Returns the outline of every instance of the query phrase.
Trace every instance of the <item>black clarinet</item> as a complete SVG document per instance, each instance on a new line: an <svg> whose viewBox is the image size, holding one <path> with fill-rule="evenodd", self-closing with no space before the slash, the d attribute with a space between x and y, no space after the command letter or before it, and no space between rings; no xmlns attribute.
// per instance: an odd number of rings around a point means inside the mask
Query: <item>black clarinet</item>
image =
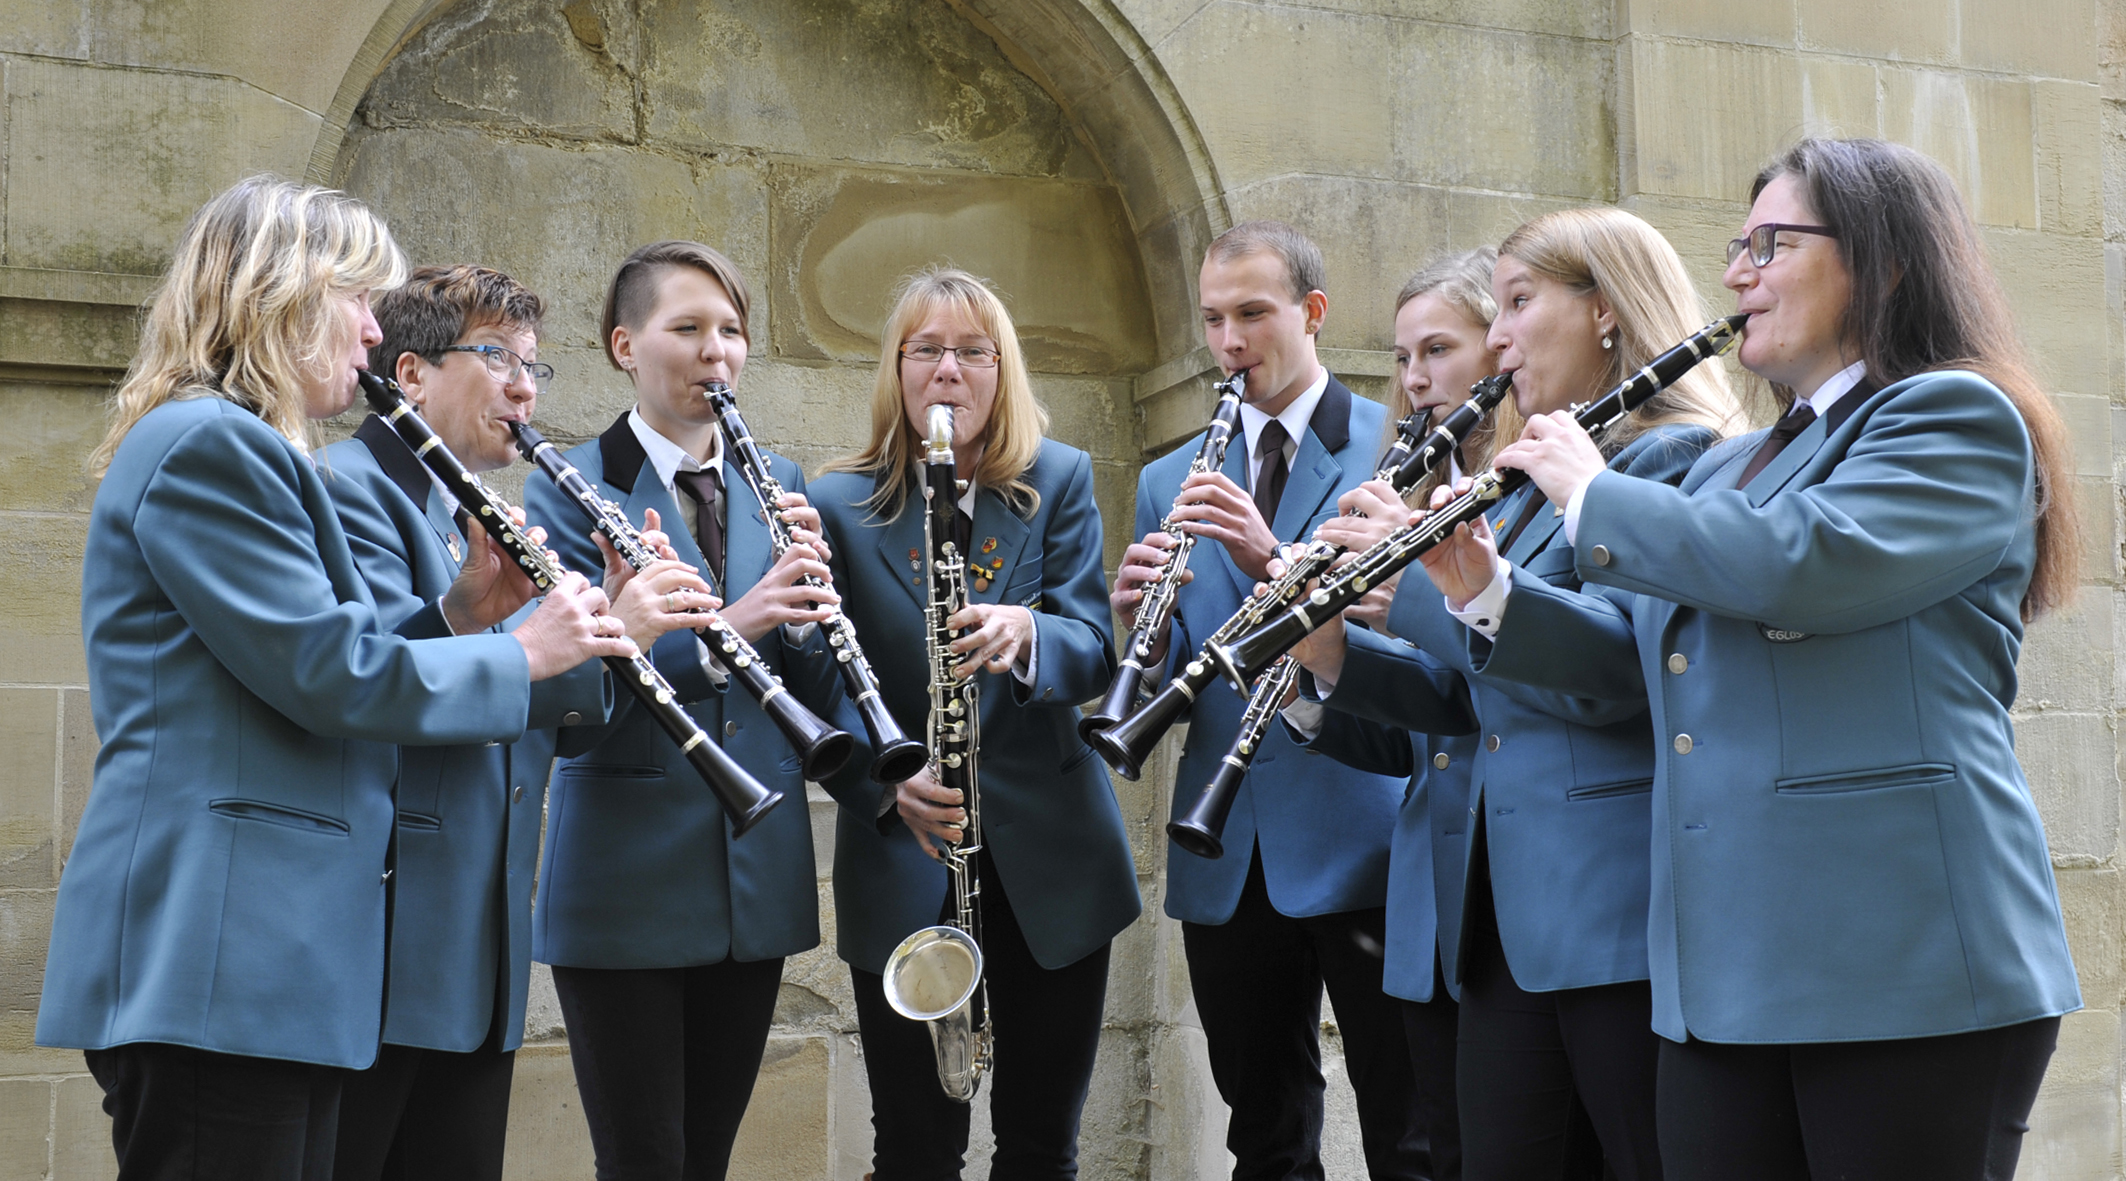
<svg viewBox="0 0 2126 1181"><path fill-rule="evenodd" d="M1476 478L1470 491L1415 522L1395 531L1323 582L1309 596L1232 643L1210 642L1197 663L1207 665L1205 677L1222 675L1243 685L1324 621L1334 617L1374 586L1436 547L1462 525L1477 520L1491 506L1531 479L1523 469L1493 469ZM1601 398L1573 408L1576 423L1597 440L1617 422L1701 362L1732 347L1749 315L1740 314L1716 320L1657 358Z"/></svg>
<svg viewBox="0 0 2126 1181"><path fill-rule="evenodd" d="M891 786L913 777L922 769L929 757L924 745L908 736L883 703L878 678L859 643L853 622L838 607L821 626L848 695L862 719L875 754L868 773L873 781ZM774 477L738 409L735 397L726 383L710 381L705 388L706 397L719 416L725 441L737 458L739 470L763 508L773 554L778 560L792 543L788 524L781 519L777 505L785 491ZM824 586L816 576L804 577L803 585Z"/></svg>
<svg viewBox="0 0 2126 1181"><path fill-rule="evenodd" d="M1135 709L1145 674L1145 662L1166 631L1176 609L1181 581L1197 536L1180 528L1171 509L1159 528L1175 541L1157 576L1143 586L1135 615L1135 624L1125 641L1119 665L1108 690L1096 710L1078 722L1080 739L1089 742L1095 734L1119 723ZM1247 370L1229 376L1214 387L1219 398L1203 440L1185 478L1220 469L1231 438L1238 425Z"/></svg>
<svg viewBox="0 0 2126 1181"><path fill-rule="evenodd" d="M362 370L357 377L370 406L458 500L457 524L469 536L474 518L541 592L551 590L566 574L559 561L514 523L507 504L490 492L454 455L406 399L395 381ZM767 788L731 758L677 705L672 687L643 655L630 658L610 656L602 658L617 680L633 693L678 745L728 813L735 835L743 835L783 800L783 793Z"/></svg>
<svg viewBox="0 0 2126 1181"><path fill-rule="evenodd" d="M1089 742L1114 771L1131 780L1138 778L1144 760L1210 681L1210 675L1191 671L1173 680L1126 720L1092 737ZM1408 489L1455 452L1483 420L1511 391L1511 375L1497 375L1475 383L1468 398L1388 468L1391 458L1384 456L1381 476L1400 489ZM1316 539L1292 559L1284 575L1272 581L1262 594L1250 597L1235 614L1212 633L1209 643L1235 639L1304 595L1310 583L1344 554L1344 548ZM1201 649L1187 669L1195 671L1207 661ZM1248 694L1250 685L1243 681L1238 691Z"/></svg>
<svg viewBox="0 0 2126 1181"><path fill-rule="evenodd" d="M842 768L855 745L850 735L827 724L791 694L761 660L756 650L715 612L703 612L708 621L698 632L716 651L735 682L754 699L800 754L802 773L816 782ZM632 568L639 570L659 559L617 506L600 494L547 439L526 423L510 422L509 426L518 450L539 467L578 508Z"/></svg>
<svg viewBox="0 0 2126 1181"><path fill-rule="evenodd" d="M1222 833L1237 792L1284 700L1298 679L1299 663L1288 655L1280 658L1256 683L1230 748L1188 812L1166 826L1169 837L1184 851L1213 860L1223 856ZM1453 453L1453 448L1427 447L1439 435L1423 436L1425 416L1414 412L1399 421L1397 436L1376 465L1376 478L1390 483L1403 494ZM1472 395L1441 424L1464 440L1483 416L1506 395L1511 378L1487 378L1472 389ZM1328 545L1316 539L1306 552Z"/></svg>

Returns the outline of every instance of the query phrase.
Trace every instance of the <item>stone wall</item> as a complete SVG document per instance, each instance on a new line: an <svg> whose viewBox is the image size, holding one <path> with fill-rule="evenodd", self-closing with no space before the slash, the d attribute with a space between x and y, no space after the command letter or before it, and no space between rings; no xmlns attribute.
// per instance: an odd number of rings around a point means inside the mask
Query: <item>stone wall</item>
<svg viewBox="0 0 2126 1181"><path fill-rule="evenodd" d="M1238 219L1281 216L1312 232L1328 253L1332 310L1322 338L1330 365L1364 393L1386 395L1389 302L1404 276L1434 251L1492 241L1535 212L1588 201L1623 204L1669 233L1715 307L1721 258L1759 162L1804 130L1888 135L1941 158L1973 198L2031 344L2076 436L2089 554L2085 594L2030 635L2017 720L2021 749L2047 822L2089 1009L2068 1019L2025 1154L2023 1177L2119 1178L2126 888L2120 884L2119 467L2112 426L2126 403L2126 0L1770 0L1742 7L1688 0L651 0L354 0L327 6L252 0L0 0L0 411L13 426L0 454L0 1030L0 1176L109 1177L108 1127L78 1056L30 1046L53 893L95 751L77 626L80 538L92 490L80 462L101 431L99 400L130 357L137 314L189 210L235 177L266 170L341 185L377 203L416 261L477 260L515 272L554 300L542 354L561 371L538 419L557 439L587 438L628 404L627 387L597 353L595 321L606 275L626 249L657 236L693 236L724 246L754 283L753 349L741 390L755 428L811 471L855 445L891 282L914 265L945 259L995 277L1019 317L1054 434L1094 454L1111 561L1121 552L1137 467L1199 428L1208 406L1191 284L1203 243ZM1223 1110L1208 1084L1174 925L1149 916L1119 941L1084 1149L1088 1178L1221 1176ZM858 1177L868 1156L867 1094L824 881L829 947L790 961L771 1047L733 1171L744 1177ZM589 1158L556 1011L539 991L519 1064L510 1171L517 1179L586 1176ZM1132 829L1148 916L1159 912L1170 760L1117 788ZM1330 1175L1361 1175L1347 1097L1331 1053ZM811 799L822 865L830 861L831 804Z"/></svg>

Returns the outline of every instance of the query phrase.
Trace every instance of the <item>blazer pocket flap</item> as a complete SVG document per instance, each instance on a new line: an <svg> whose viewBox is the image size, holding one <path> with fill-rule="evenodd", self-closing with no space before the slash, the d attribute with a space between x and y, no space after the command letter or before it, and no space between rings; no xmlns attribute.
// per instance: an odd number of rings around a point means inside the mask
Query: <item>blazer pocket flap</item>
<svg viewBox="0 0 2126 1181"><path fill-rule="evenodd" d="M667 773L663 768L651 766L575 763L562 765L559 773L570 778L634 780L663 779Z"/></svg>
<svg viewBox="0 0 2126 1181"><path fill-rule="evenodd" d="M222 798L209 801L209 810L217 814L235 819L258 821L335 836L347 836L351 828L346 821L333 817L265 802L238 798Z"/></svg>
<svg viewBox="0 0 2126 1181"><path fill-rule="evenodd" d="M398 827L423 831L438 831L441 826L440 816L401 809L397 814Z"/></svg>
<svg viewBox="0 0 2126 1181"><path fill-rule="evenodd" d="M1590 800L1651 793L1653 783L1652 777L1647 777L1600 784L1578 786L1568 790L1567 799L1571 801Z"/></svg>
<svg viewBox="0 0 2126 1181"><path fill-rule="evenodd" d="M1842 793L1934 784L1953 780L1956 775L1956 765L1943 763L1915 763L1885 768L1845 772L1776 780L1775 789L1779 794L1800 795Z"/></svg>

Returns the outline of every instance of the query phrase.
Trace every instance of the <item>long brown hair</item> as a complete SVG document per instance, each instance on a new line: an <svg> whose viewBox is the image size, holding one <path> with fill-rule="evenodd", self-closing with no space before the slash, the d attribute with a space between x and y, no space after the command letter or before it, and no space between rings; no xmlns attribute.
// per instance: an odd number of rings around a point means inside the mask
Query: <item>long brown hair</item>
<svg viewBox="0 0 2126 1181"><path fill-rule="evenodd" d="M112 421L90 460L90 474L101 478L127 434L147 413L172 400L216 396L246 408L296 445L308 448L314 440L303 385L347 350L346 331L333 302L365 290L385 290L402 282L407 266L388 228L364 203L344 193L261 175L243 180L211 199L188 220L180 235L169 271L150 303L136 360L113 398Z"/></svg>
<svg viewBox="0 0 2126 1181"><path fill-rule="evenodd" d="M1604 392L1711 321L1711 310L1692 283L1671 243L1649 224L1631 213L1606 206L1564 209L1537 217L1511 232L1498 251L1578 293L1599 292L1615 314L1617 329L1599 388ZM1745 417L1720 365L1701 364L1607 431L1601 449L1612 457L1651 427L1667 424L1699 425L1725 436L1744 427Z"/></svg>
<svg viewBox="0 0 2126 1181"><path fill-rule="evenodd" d="M1498 252L1487 246L1437 257L1408 279L1395 300L1394 315L1419 296L1433 295L1481 330L1487 329L1497 315L1497 306L1490 283ZM1509 396L1473 431L1461 449L1463 462L1469 472L1483 471L1498 448L1518 437L1526 423ZM1449 472L1442 467L1422 480L1403 497L1408 504L1426 506L1432 490L1447 479ZM1385 419L1380 449L1383 454L1396 438L1400 414L1390 413Z"/></svg>
<svg viewBox="0 0 2126 1181"><path fill-rule="evenodd" d="M998 386L973 482L997 492L1014 511L1029 517L1039 505L1039 493L1022 478L1036 459L1050 418L1033 396L1023 354L1010 313L986 281L963 270L932 265L902 280L882 333L880 359L871 402L872 434L869 444L857 454L832 461L824 470L859 472L873 476L878 486L867 504L874 515L890 520L897 516L914 491L919 477L915 464L922 442L907 417L900 375L900 349L911 334L940 312L958 315L990 337L998 346Z"/></svg>
<svg viewBox="0 0 2126 1181"><path fill-rule="evenodd" d="M1958 368L1981 374L2005 393L2025 423L2034 450L2037 561L2020 609L2025 622L2072 599L2079 579L2079 522L2072 488L2071 448L2063 422L2031 370L2013 315L1967 206L1945 169L1918 151L1880 140L1811 138L1798 143L1757 175L1751 201L1781 175L1795 175L1816 218L1840 231L1834 242L1852 278L1852 295L1842 322L1846 339L1857 347L1875 389L1926 372ZM1793 403L1793 390L1773 387L1783 409Z"/></svg>

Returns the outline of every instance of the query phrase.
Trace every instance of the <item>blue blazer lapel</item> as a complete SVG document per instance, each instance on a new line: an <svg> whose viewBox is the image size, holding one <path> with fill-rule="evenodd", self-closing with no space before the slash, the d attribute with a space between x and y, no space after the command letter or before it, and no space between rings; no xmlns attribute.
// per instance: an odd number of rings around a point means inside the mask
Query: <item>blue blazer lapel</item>
<svg viewBox="0 0 2126 1181"><path fill-rule="evenodd" d="M1794 477L1822 446L1828 437L1828 426L1824 419L1818 418L1797 436L1752 479L1744 489L1753 507L1760 507L1776 492Z"/></svg>
<svg viewBox="0 0 2126 1181"><path fill-rule="evenodd" d="M1272 531L1281 541L1300 541L1308 523L1322 508L1342 477L1343 468L1311 428L1302 439L1280 499Z"/></svg>
<svg viewBox="0 0 2126 1181"><path fill-rule="evenodd" d="M1010 508L998 494L987 488L977 490L971 541L969 598L971 602L994 603L1000 601L1005 586L1018 563L1030 533L1030 525Z"/></svg>
<svg viewBox="0 0 2126 1181"><path fill-rule="evenodd" d="M922 568L923 526L922 505L919 494L912 494L898 516L878 529L876 544L879 558L895 583L920 607L925 604L926 594Z"/></svg>
<svg viewBox="0 0 2126 1181"><path fill-rule="evenodd" d="M1546 546L1562 526L1562 515L1552 510L1552 506L1538 503L1533 511L1537 514L1514 541L1507 558L1516 565L1523 565ZM1530 483L1502 509L1495 525L1509 530L1533 501L1542 501L1543 495L1539 488Z"/></svg>
<svg viewBox="0 0 2126 1181"><path fill-rule="evenodd" d="M723 465L724 498L726 503L725 522L725 580L732 588L749 589L764 576L773 561L772 547L761 504L735 465L727 460Z"/></svg>

